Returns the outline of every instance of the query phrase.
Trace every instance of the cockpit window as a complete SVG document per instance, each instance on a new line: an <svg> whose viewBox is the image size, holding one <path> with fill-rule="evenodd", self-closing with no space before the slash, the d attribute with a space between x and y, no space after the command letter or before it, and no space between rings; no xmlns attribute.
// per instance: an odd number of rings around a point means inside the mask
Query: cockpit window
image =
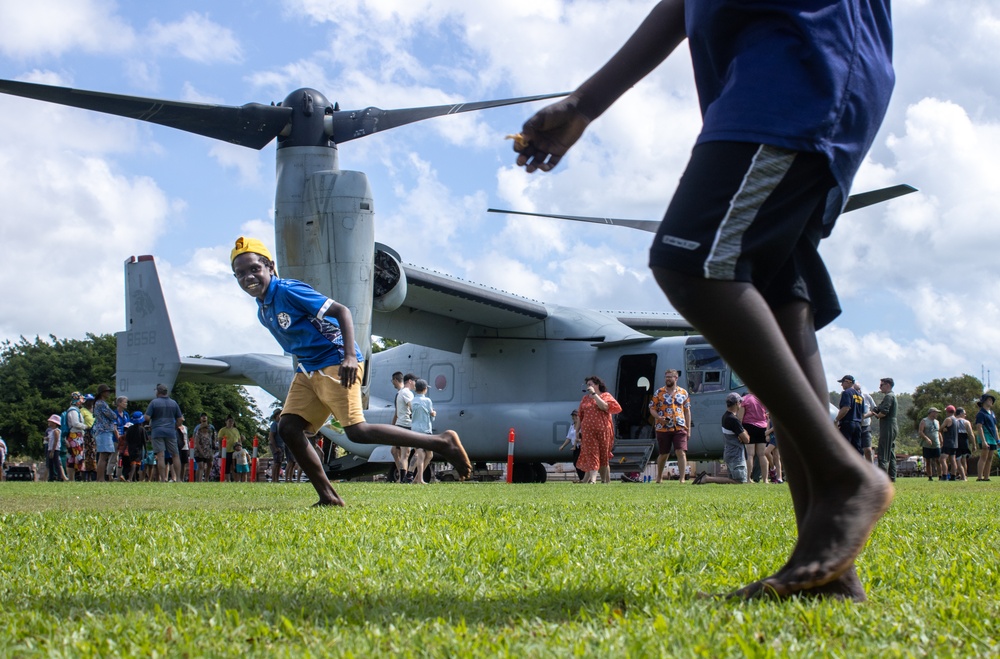
<svg viewBox="0 0 1000 659"><path fill-rule="evenodd" d="M713 348L707 346L686 348L686 362L687 388L690 393L698 393L720 391L725 390L724 376L727 370L726 364Z"/></svg>
<svg viewBox="0 0 1000 659"><path fill-rule="evenodd" d="M730 370L730 389L733 390L739 389L745 386L745 384L739 376L734 370Z"/></svg>

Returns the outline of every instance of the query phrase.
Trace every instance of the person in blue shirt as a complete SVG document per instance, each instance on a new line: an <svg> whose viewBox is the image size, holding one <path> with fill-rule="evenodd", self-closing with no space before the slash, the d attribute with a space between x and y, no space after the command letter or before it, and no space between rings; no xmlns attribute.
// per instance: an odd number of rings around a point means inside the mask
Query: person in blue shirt
<svg viewBox="0 0 1000 659"><path fill-rule="evenodd" d="M993 453L997 450L999 444L995 414L992 409L996 399L992 394L984 393L978 402L979 410L976 416L976 423L975 432L979 439L982 449L979 462L977 481L989 481L993 460Z"/></svg>
<svg viewBox="0 0 1000 659"><path fill-rule="evenodd" d="M411 430L428 435L433 433L433 420L436 416L432 401L427 395L428 389L428 382L423 379L416 379L415 383L414 396L411 402L412 418ZM433 458L433 453L426 449L418 448L415 452L413 459L413 484L426 484L423 475Z"/></svg>
<svg viewBox="0 0 1000 659"><path fill-rule="evenodd" d="M817 248L844 207L855 173L874 140L886 110L894 83L890 0L799 0L792 2L752 0L661 0L617 53L569 96L540 110L526 122L514 141L518 164L530 171L551 171L594 119L662 62L687 38L704 125L650 251L652 274L676 310L698 329L768 407L781 440L799 537L789 560L778 572L730 594L734 597L821 595L861 601L866 597L853 563L894 495L888 476L873 469L842 438L830 422L824 373L815 333L840 313L839 302ZM655 120L638 115L635 125L644 127Z"/></svg>
<svg viewBox="0 0 1000 659"><path fill-rule="evenodd" d="M417 433L397 426L367 423L362 412L361 389L363 355L354 340L353 320L349 309L302 282L278 277L271 253L259 239L240 237L231 252L231 268L241 288L258 301L258 320L268 329L284 350L297 358L298 368L286 397L278 423L278 433L319 494L318 506L345 505L329 482L317 453L313 451L305 433L316 433L333 413L351 442L422 448L441 454L454 465L462 480L471 474L472 466L457 433L449 429L438 435Z"/></svg>

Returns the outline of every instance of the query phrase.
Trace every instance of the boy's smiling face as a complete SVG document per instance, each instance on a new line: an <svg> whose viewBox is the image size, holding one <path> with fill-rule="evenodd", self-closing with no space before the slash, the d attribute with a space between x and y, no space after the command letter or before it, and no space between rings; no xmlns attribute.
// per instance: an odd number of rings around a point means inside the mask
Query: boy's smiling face
<svg viewBox="0 0 1000 659"><path fill-rule="evenodd" d="M271 269L267 266L266 261L261 255L250 252L238 255L232 264L233 272L241 288L250 295L259 299L263 299L269 286L272 275Z"/></svg>

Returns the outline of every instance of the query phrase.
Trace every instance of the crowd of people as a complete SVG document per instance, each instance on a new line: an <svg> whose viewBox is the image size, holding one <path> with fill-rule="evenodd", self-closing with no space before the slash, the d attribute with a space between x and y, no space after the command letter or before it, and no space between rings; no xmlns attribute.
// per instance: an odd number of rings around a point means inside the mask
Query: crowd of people
<svg viewBox="0 0 1000 659"><path fill-rule="evenodd" d="M918 433L922 443L922 459L928 479L945 481L968 480L970 459L978 453L977 481L989 481L994 452L998 449L997 422L992 408L996 399L987 392L976 403L978 409L973 423L962 406L946 405L943 420L939 408L931 407L919 424ZM726 398L727 409L722 418L723 456L728 475L716 476L701 471L693 480L694 484L727 484L755 482L782 484L784 479L777 433L768 411L752 391L742 395L733 391ZM886 473L893 482L897 476L896 442L898 433L897 409L893 377L880 379L881 401L877 404L851 374L838 379L842 391L834 423L843 438L863 459ZM612 415L622 410L599 377L590 375L585 382L585 393L578 409L572 410L569 431L559 451L571 446L579 482L608 482L607 470L614 442ZM669 368L664 374L664 385L653 394L648 405L651 421L655 429L658 452L653 479L658 483L662 482L665 463L671 455L676 455L680 483L687 483L687 458L688 438L692 422L689 391L678 385L680 371ZM874 418L879 420L877 445L872 430Z"/></svg>
<svg viewBox="0 0 1000 659"><path fill-rule="evenodd" d="M112 389L107 384L100 384L95 395L72 392L67 410L48 417L45 441L47 481L142 481L181 482L190 480L189 473L193 467L195 482L217 482L224 479L229 482L249 482L251 469L250 442L236 429L233 415L227 416L224 426L217 430L205 413L200 414L199 422L190 434L179 406L170 396L166 385L156 385L156 396L144 411L127 412L128 399L121 395L114 400L114 408L108 403ZM277 482L283 473L288 481L294 480L298 472L290 454L287 467L283 468L284 446L275 430L278 412L274 412L269 437L272 460L272 480Z"/></svg>

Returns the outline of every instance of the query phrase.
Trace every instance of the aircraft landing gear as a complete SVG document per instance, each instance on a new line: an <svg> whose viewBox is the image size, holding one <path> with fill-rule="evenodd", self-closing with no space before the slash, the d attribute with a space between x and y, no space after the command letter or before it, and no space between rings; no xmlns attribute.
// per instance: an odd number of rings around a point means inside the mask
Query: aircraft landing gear
<svg viewBox="0 0 1000 659"><path fill-rule="evenodd" d="M513 483L544 483L547 479L547 471L542 463L517 463L514 465L513 478Z"/></svg>

